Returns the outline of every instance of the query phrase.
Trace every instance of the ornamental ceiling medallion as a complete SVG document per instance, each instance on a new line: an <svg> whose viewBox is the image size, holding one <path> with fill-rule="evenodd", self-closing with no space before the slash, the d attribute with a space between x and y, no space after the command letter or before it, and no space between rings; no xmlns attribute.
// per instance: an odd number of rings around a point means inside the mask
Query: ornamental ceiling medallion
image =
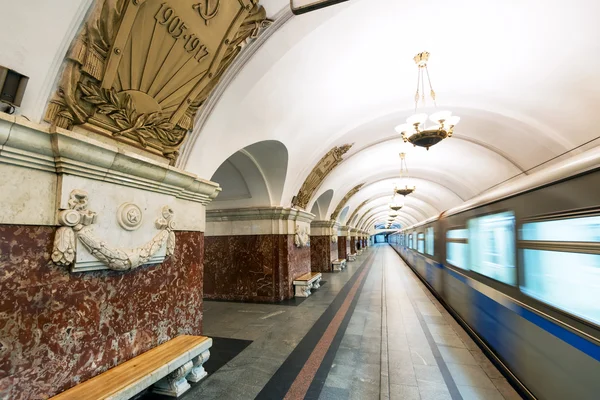
<svg viewBox="0 0 600 400"><path fill-rule="evenodd" d="M330 172L338 165L342 162L342 156L349 151L353 144L346 144L344 145L333 148L322 157L312 170L301 187L298 193L292 201L292 207L306 209L308 203L316 191Z"/></svg>
<svg viewBox="0 0 600 400"><path fill-rule="evenodd" d="M343 207L351 197L359 191L365 183L361 183L350 190L344 197L340 202L333 213L331 215L330 219L334 221L338 219L337 218L339 214Z"/></svg>
<svg viewBox="0 0 600 400"><path fill-rule="evenodd" d="M65 66L57 92L50 101L45 120L66 130L78 126L145 149L168 158L173 164L188 131L192 129L195 115L230 64L239 53L248 39L255 38L261 29L269 25L264 8L253 0L100 0L71 46L65 60Z"/></svg>

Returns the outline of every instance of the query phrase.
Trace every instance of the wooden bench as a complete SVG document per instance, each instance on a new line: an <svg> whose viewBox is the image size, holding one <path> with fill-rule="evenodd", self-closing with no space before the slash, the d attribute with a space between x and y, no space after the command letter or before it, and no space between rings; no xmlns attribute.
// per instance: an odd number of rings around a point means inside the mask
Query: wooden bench
<svg viewBox="0 0 600 400"><path fill-rule="evenodd" d="M332 261L332 265L333 271L339 271L343 270L346 266L346 259L339 259Z"/></svg>
<svg viewBox="0 0 600 400"><path fill-rule="evenodd" d="M209 349L212 345L212 338L200 336L181 335L142 354L53 397L52 400L126 400L145 389L154 384L152 389L155 393L173 397L177 397L190 388L188 381L197 382L204 378L207 374L203 366L210 356Z"/></svg>
<svg viewBox="0 0 600 400"><path fill-rule="evenodd" d="M351 254L349 254L348 257L348 261L356 261L356 258L357 254L355 253Z"/></svg>
<svg viewBox="0 0 600 400"><path fill-rule="evenodd" d="M311 272L294 279L293 284L295 288L295 296L300 297L308 297L311 293L311 289L317 289L320 287L320 283L322 276L322 274L318 272Z"/></svg>

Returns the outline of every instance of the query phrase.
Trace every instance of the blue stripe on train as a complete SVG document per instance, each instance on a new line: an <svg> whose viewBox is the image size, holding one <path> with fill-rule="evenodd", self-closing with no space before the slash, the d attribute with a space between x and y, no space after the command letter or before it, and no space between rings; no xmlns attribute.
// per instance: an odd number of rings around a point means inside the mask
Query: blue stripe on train
<svg viewBox="0 0 600 400"><path fill-rule="evenodd" d="M510 308L496 301L479 290L469 285L469 278L450 269L441 263L433 262L435 266L446 271L453 277L470 287L475 295L475 306L484 312L479 314L477 319L477 326L473 327L510 363L512 350L500 340L496 340L502 336L497 333L498 328L503 326L501 321L507 320L499 316L509 311L513 312L587 355L600 362L600 345L588 340L565 328L511 301ZM434 276L427 258L411 251L409 259L414 266L416 257L424 260L427 266L427 273L426 280L434 287Z"/></svg>

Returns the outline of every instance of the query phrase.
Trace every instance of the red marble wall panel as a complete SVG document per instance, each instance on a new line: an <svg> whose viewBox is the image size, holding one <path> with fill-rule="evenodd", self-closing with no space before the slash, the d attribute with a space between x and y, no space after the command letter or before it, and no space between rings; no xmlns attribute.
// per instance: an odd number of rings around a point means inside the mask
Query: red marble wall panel
<svg viewBox="0 0 600 400"><path fill-rule="evenodd" d="M292 298L294 295L293 281L294 279L307 273L311 272L311 252L310 246L307 246L299 248L294 245L294 235L285 235L287 240L288 259L287 260L287 280L288 284L287 289L288 291L287 298ZM286 272L284 268L284 273Z"/></svg>
<svg viewBox="0 0 600 400"><path fill-rule="evenodd" d="M348 251L347 241L347 237L345 236L338 236L338 258L341 259L347 259Z"/></svg>
<svg viewBox="0 0 600 400"><path fill-rule="evenodd" d="M350 254L355 254L357 249L356 244L356 239L355 237L351 237L350 242Z"/></svg>
<svg viewBox="0 0 600 400"><path fill-rule="evenodd" d="M293 279L310 271L310 247L295 248L293 235L238 235L236 236L214 236L206 237L205 248L205 268L204 297L209 299L264 302L276 302L293 297L293 290L292 283Z"/></svg>
<svg viewBox="0 0 600 400"><path fill-rule="evenodd" d="M103 271L71 274L66 268L49 263L55 228L47 227L0 225L0 398L19 399L31 399L46 398L99 374L180 334L202 334L203 232L176 232L176 254L161 265L142 267L130 272Z"/></svg>
<svg viewBox="0 0 600 400"><path fill-rule="evenodd" d="M311 271L316 272L329 272L332 270L331 263L332 260L331 255L331 248L332 248L330 236L311 236L310 246L311 266ZM337 255L337 243L335 243L336 257Z"/></svg>

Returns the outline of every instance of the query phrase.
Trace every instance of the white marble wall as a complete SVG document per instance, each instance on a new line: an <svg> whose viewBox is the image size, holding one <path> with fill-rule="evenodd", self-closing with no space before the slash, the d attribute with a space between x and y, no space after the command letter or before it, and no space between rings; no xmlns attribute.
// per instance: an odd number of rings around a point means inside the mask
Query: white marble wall
<svg viewBox="0 0 600 400"><path fill-rule="evenodd" d="M0 224L57 225L57 210L69 208L67 204L71 192L76 189L86 191L89 196L89 209L98 213L97 230L102 234L125 245L134 245L133 240L143 240L146 236L155 234L154 221L160 214L161 206L170 205L176 214L176 230L205 231L205 206L221 191L217 184L170 166L166 162L146 157L124 146L106 143L83 133L78 133L32 123L22 118L0 112ZM119 206L128 201L139 206L143 212L144 222L135 235L119 228L115 216Z"/></svg>

